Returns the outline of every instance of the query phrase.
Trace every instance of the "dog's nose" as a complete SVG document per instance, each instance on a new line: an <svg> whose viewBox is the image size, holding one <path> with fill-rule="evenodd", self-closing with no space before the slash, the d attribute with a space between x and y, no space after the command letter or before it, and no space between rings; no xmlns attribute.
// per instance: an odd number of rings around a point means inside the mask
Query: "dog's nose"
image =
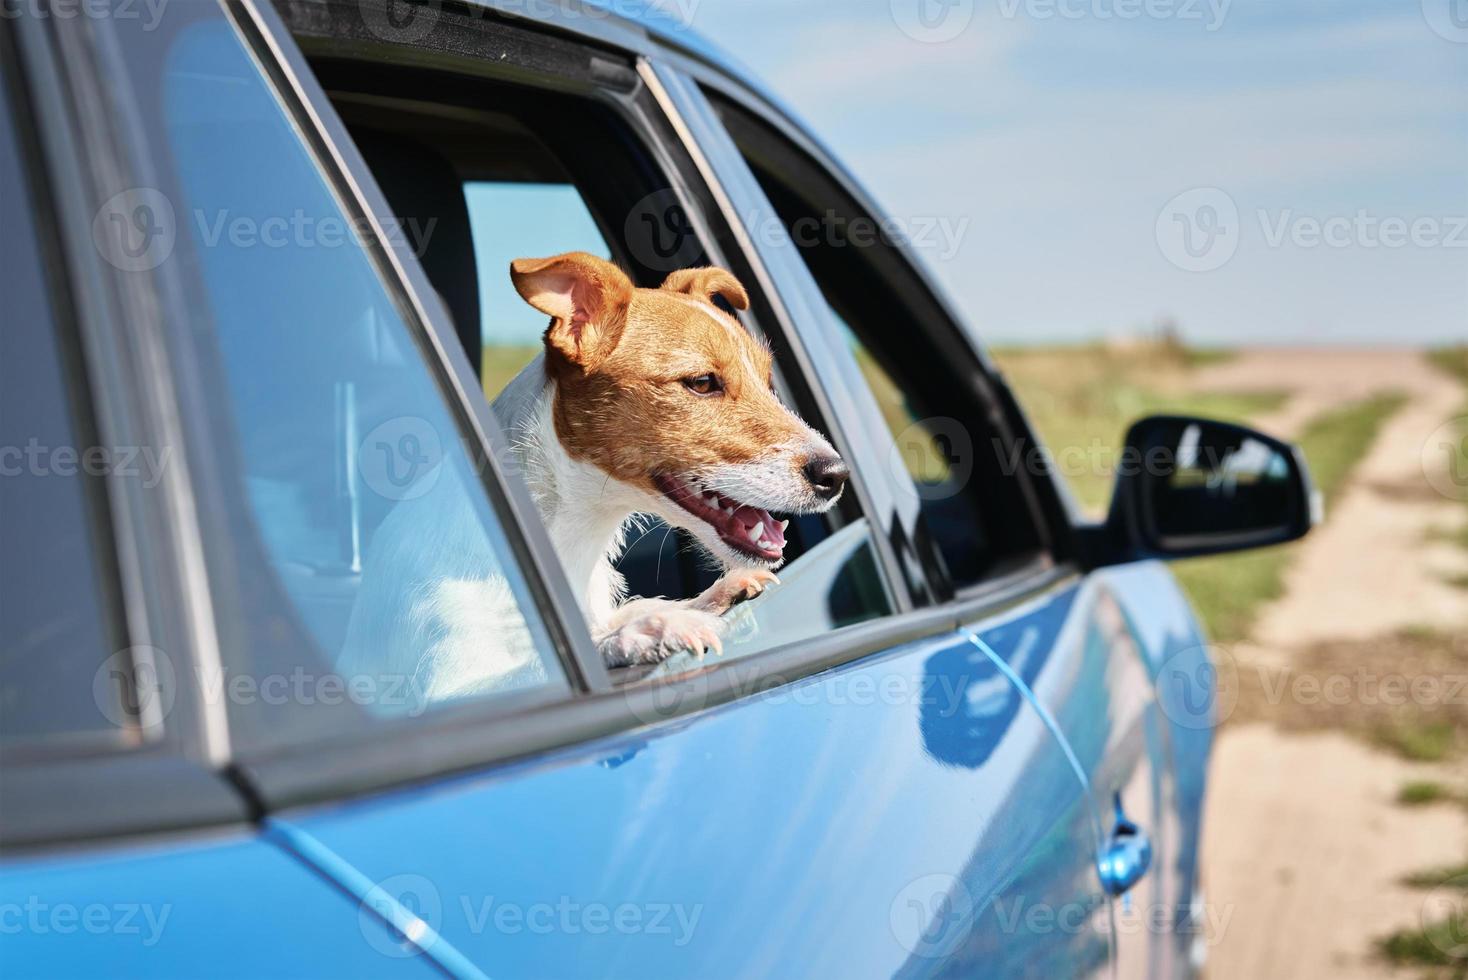
<svg viewBox="0 0 1468 980"><path fill-rule="evenodd" d="M841 493L849 477L849 469L839 457L833 455L812 458L803 466L803 472L816 494L824 500L832 500Z"/></svg>

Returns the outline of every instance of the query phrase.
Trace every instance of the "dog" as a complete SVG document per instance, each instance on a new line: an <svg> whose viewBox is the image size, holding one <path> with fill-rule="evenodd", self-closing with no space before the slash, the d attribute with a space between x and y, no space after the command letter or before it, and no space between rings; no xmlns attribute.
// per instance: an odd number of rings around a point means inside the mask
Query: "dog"
<svg viewBox="0 0 1468 980"><path fill-rule="evenodd" d="M717 267L676 270L657 289L639 288L613 263L582 251L512 262L509 275L520 297L550 318L540 354L512 380L492 406L509 440L514 465L524 479L600 654L609 667L659 662L680 651L721 652L727 610L779 583L773 571L783 563L787 521L775 515L824 512L836 505L848 481L849 470L827 440L782 403L773 386L771 351L714 301L717 296L735 311L749 308L747 292L732 273ZM376 532L345 647L352 666L408 668L431 699L526 684L544 675L527 630L517 625L510 591L465 542L483 538L457 475L450 473L433 494L400 504ZM614 564L642 514L686 530L725 572L715 584L693 599L632 598ZM395 568L386 574L398 598L370 579L380 554L414 567L407 575ZM464 551L457 559L429 551Z"/></svg>

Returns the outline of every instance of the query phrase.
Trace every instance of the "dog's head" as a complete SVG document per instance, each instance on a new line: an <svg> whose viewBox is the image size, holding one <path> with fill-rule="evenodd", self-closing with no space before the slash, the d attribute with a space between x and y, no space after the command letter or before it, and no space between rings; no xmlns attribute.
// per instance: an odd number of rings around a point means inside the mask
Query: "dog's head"
<svg viewBox="0 0 1468 980"><path fill-rule="evenodd" d="M556 385L554 420L558 438L571 457L592 464L639 495L639 508L684 528L726 565L778 566L783 557L785 523L775 515L824 511L832 507L844 489L849 471L827 441L781 403L773 388L771 352L712 301L716 295L738 310L748 307L747 293L731 273L715 267L674 271L658 289L638 289L616 265L586 253L569 253L548 258L515 260L510 267L515 287L528 303L553 317L545 336L547 372Z"/></svg>

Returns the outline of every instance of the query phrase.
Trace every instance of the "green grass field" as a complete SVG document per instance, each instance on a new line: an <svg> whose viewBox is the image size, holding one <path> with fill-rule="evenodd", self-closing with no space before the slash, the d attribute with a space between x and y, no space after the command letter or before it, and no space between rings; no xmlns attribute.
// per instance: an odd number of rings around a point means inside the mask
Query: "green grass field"
<svg viewBox="0 0 1468 980"><path fill-rule="evenodd" d="M1091 515L1101 517L1111 497L1115 460L1129 423L1149 414L1186 413L1239 422L1279 407L1286 395L1281 392L1201 392L1188 389L1188 378L1196 367L1228 358L1227 351L1194 352L1165 344L1113 349L1098 344L1072 347L1000 348L992 352L1042 441L1055 457L1080 505Z"/></svg>
<svg viewBox="0 0 1468 980"><path fill-rule="evenodd" d="M537 346L485 346L482 351L481 379L486 396L492 401L524 366L531 361L541 348Z"/></svg>
<svg viewBox="0 0 1468 980"><path fill-rule="evenodd" d="M1434 349L1428 352L1428 358L1435 366L1459 379L1465 388L1465 393L1468 393L1468 344L1462 344Z"/></svg>
<svg viewBox="0 0 1468 980"><path fill-rule="evenodd" d="M1461 436L1468 441L1468 420L1468 403L1468 344L1439 348L1428 352L1428 359L1436 367L1459 380L1464 389L1465 400L1460 410L1463 427L1460 431ZM1449 532L1446 536L1464 549L1468 551L1468 521L1464 521L1454 532ZM1468 589L1468 578L1455 580L1455 584Z"/></svg>
<svg viewBox="0 0 1468 980"><path fill-rule="evenodd" d="M1468 980L1468 958L1461 955L1464 939L1468 934L1468 916L1461 905L1440 918L1424 919L1419 927L1400 930L1379 940L1376 948L1383 959L1400 967L1426 969L1422 976ZM1447 757L1454 740L1453 727L1446 722L1420 723L1403 744L1391 746L1411 758L1440 759ZM1456 801L1459 805L1468 806L1468 789L1459 790L1429 781L1403 786L1398 798L1403 805L1427 805ZM1465 401L1459 412L1468 418L1468 344L1431 350L1427 356L1435 366L1458 379L1464 388ZM1420 889L1440 889L1446 887L1468 890L1468 861L1455 867L1432 869L1409 876L1403 884ZM1468 522L1451 537L1462 547L1468 550ZM1468 439L1468 428L1461 434Z"/></svg>

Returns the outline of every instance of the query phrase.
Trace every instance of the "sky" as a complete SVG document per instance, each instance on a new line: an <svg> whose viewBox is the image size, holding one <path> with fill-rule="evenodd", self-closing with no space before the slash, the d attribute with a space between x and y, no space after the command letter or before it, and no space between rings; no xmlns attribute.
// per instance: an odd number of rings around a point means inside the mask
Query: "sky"
<svg viewBox="0 0 1468 980"><path fill-rule="evenodd" d="M611 257L611 251L577 191L571 185L473 182L464 185L475 256L481 308L481 335L487 346L538 347L547 325L547 316L524 302L515 290L507 269L515 258L547 256L578 250Z"/></svg>
<svg viewBox="0 0 1468 980"><path fill-rule="evenodd" d="M1468 340L1468 0L664 0L659 4L752 69L829 145L890 214L924 235L919 253L980 336L989 343L1070 341L1131 335L1170 320L1195 344L1418 344Z"/></svg>

